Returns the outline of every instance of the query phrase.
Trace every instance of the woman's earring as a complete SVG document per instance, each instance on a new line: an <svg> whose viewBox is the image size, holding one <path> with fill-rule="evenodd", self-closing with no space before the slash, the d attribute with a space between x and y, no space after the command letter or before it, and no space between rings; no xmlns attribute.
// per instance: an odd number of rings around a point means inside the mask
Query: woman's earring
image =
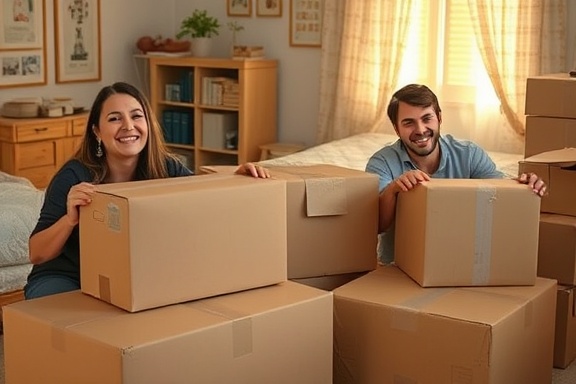
<svg viewBox="0 0 576 384"><path fill-rule="evenodd" d="M101 139L99 138L97 138L98 146L97 145L96 156L99 158L103 156L103 151L101 145Z"/></svg>

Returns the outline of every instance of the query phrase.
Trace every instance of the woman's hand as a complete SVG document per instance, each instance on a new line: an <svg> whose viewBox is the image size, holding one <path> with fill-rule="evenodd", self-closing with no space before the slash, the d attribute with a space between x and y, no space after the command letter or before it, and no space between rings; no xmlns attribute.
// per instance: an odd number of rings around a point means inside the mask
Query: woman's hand
<svg viewBox="0 0 576 384"><path fill-rule="evenodd" d="M91 203L93 195L95 191L95 186L92 184L86 182L82 182L72 187L69 192L67 198L67 213L66 215L70 224L70 225L74 226L78 224L79 220L79 206L85 206Z"/></svg>
<svg viewBox="0 0 576 384"><path fill-rule="evenodd" d="M270 178L270 174L268 169L259 165L252 163L241 164L236 170L234 174L238 174L250 176L258 178Z"/></svg>

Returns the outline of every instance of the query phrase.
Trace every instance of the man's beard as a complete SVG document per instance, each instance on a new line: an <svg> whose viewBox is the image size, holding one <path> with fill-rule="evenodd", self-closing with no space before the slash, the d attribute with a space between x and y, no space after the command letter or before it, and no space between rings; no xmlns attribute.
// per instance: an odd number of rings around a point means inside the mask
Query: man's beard
<svg viewBox="0 0 576 384"><path fill-rule="evenodd" d="M436 148L438 144L439 136L439 128L435 135L434 131L428 130L428 132L431 132L431 135L425 135L430 138L427 146L423 148L417 147L419 146L411 141L410 140L409 145L405 145L410 153L416 156L421 157L425 157L431 154Z"/></svg>

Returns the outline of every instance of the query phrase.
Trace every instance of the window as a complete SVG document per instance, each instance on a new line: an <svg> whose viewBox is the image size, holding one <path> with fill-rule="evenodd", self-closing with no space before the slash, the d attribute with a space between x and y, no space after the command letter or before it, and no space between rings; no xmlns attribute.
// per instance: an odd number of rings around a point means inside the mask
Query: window
<svg viewBox="0 0 576 384"><path fill-rule="evenodd" d="M467 0L420 0L415 2L412 19L400 76L400 86L410 83L422 83L431 87L439 97L442 104L449 103L475 103L479 101L497 104L498 102L485 69L479 52L469 11Z"/></svg>

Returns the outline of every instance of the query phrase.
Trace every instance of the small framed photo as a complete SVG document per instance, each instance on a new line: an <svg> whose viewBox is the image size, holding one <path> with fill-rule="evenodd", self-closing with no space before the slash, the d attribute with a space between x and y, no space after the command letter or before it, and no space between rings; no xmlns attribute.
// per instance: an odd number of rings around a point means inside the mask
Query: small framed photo
<svg viewBox="0 0 576 384"><path fill-rule="evenodd" d="M252 0L227 0L227 15L230 16L251 17L252 11Z"/></svg>
<svg viewBox="0 0 576 384"><path fill-rule="evenodd" d="M259 17L282 17L282 0L256 0L256 15Z"/></svg>
<svg viewBox="0 0 576 384"><path fill-rule="evenodd" d="M44 49L45 45L45 0L15 0L0 2L0 50L21 49Z"/></svg>
<svg viewBox="0 0 576 384"><path fill-rule="evenodd" d="M14 51L4 51L0 52L0 88L23 86L46 85L46 59L44 50L16 50Z"/></svg>
<svg viewBox="0 0 576 384"><path fill-rule="evenodd" d="M290 46L313 47L320 47L322 40L322 20L324 0L290 0Z"/></svg>
<svg viewBox="0 0 576 384"><path fill-rule="evenodd" d="M54 15L56 59L56 83L62 83L100 81L101 77L101 53L100 30L100 0L54 0Z"/></svg>

